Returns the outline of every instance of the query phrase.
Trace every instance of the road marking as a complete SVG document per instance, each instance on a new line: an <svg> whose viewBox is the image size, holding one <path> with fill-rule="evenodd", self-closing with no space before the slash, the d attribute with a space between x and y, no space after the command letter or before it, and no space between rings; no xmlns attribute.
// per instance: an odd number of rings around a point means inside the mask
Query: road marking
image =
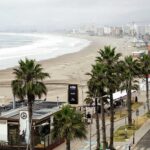
<svg viewBox="0 0 150 150"><path fill-rule="evenodd" d="M87 144L87 145L82 148L78 149L79 150L89 150L90 145L88 141L84 142L89 144ZM96 143L95 145L96 141L92 141L91 144L91 149L92 149L96 150L94 148L96 147Z"/></svg>
<svg viewBox="0 0 150 150"><path fill-rule="evenodd" d="M96 145L93 145L91 148L95 150Z"/></svg>
<svg viewBox="0 0 150 150"><path fill-rule="evenodd" d="M83 148L86 149L90 146L88 145L87 145Z"/></svg>
<svg viewBox="0 0 150 150"><path fill-rule="evenodd" d="M91 141L92 146L94 144L96 144L96 141ZM90 144L90 141L85 141L86 144Z"/></svg>
<svg viewBox="0 0 150 150"><path fill-rule="evenodd" d="M116 149L119 149L120 147L121 146L116 146Z"/></svg>
<svg viewBox="0 0 150 150"><path fill-rule="evenodd" d="M121 146L117 145L119 146L116 146L116 150L127 150L127 147L123 145Z"/></svg>

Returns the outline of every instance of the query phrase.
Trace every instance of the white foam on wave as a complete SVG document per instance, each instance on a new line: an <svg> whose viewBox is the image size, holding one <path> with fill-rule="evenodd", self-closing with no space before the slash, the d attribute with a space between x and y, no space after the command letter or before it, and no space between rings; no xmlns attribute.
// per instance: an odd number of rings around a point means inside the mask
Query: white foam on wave
<svg viewBox="0 0 150 150"><path fill-rule="evenodd" d="M83 39L76 38L63 36L58 35L46 34L29 34L11 33L1 33L3 34L14 35L29 36L37 37L37 41L31 44L25 45L19 47L5 48L1 48L0 51L0 69L3 69L16 66L17 65L19 60L22 59L26 58L35 59L38 61L41 60L58 57L58 56L79 51L90 44L90 41Z"/></svg>

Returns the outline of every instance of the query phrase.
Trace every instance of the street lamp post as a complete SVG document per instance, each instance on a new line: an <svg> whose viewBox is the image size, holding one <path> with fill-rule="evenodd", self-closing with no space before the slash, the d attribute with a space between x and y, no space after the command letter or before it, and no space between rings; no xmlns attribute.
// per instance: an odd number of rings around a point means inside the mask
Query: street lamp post
<svg viewBox="0 0 150 150"><path fill-rule="evenodd" d="M125 139L127 139L127 128L125 126Z"/></svg>
<svg viewBox="0 0 150 150"><path fill-rule="evenodd" d="M144 109L144 114L145 112L146 106L145 102L143 107Z"/></svg>
<svg viewBox="0 0 150 150"><path fill-rule="evenodd" d="M59 106L59 97L57 95L57 106Z"/></svg>
<svg viewBox="0 0 150 150"><path fill-rule="evenodd" d="M135 142L135 133L133 129L133 145Z"/></svg>
<svg viewBox="0 0 150 150"><path fill-rule="evenodd" d="M91 130L92 126L91 128L92 124L92 116L88 111L87 117L87 121L89 125L90 123L90 136L89 141L90 139L89 143L90 141L90 150L91 150L91 136L92 138L91 134Z"/></svg>
<svg viewBox="0 0 150 150"><path fill-rule="evenodd" d="M126 115L125 117L125 127L127 123L126 122L127 122L126 119Z"/></svg>
<svg viewBox="0 0 150 150"><path fill-rule="evenodd" d="M139 109L136 110L137 122L137 129L138 127L138 119L139 113Z"/></svg>
<svg viewBox="0 0 150 150"><path fill-rule="evenodd" d="M83 85L81 86L82 92L82 103L84 103L84 94L83 89Z"/></svg>
<svg viewBox="0 0 150 150"><path fill-rule="evenodd" d="M133 120L133 127L134 125L133 132L133 145L135 142L135 120Z"/></svg>
<svg viewBox="0 0 150 150"><path fill-rule="evenodd" d="M90 127L90 150L91 150L91 136L92 138L91 133L91 128L92 124L92 120L91 118Z"/></svg>
<svg viewBox="0 0 150 150"><path fill-rule="evenodd" d="M122 106L119 106L119 107L120 119L122 115Z"/></svg>

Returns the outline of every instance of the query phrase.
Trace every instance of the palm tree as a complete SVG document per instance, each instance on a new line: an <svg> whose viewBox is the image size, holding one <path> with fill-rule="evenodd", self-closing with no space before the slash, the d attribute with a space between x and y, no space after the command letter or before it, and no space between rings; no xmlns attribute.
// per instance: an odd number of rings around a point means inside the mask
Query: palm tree
<svg viewBox="0 0 150 150"><path fill-rule="evenodd" d="M148 79L150 72L150 55L145 54L140 58L141 66L141 72L143 76L144 74L146 81L146 98L148 113L150 111L149 104L149 86Z"/></svg>
<svg viewBox="0 0 150 150"><path fill-rule="evenodd" d="M88 95L84 100L85 103L90 105L90 107L93 103L93 98L92 100L91 96ZM89 93L88 91L87 93Z"/></svg>
<svg viewBox="0 0 150 150"><path fill-rule="evenodd" d="M86 126L84 121L83 116L80 112L77 111L69 105L65 105L67 106L63 106L61 110L54 115L54 121L53 125L54 127L52 131L53 138L56 139L61 138L65 138L66 142L66 150L71 150L70 144L71 140L78 138L81 139L85 139L87 131L86 130Z"/></svg>
<svg viewBox="0 0 150 150"><path fill-rule="evenodd" d="M124 86L127 92L127 101L128 117L128 125L132 125L132 115L131 100L132 94L131 90L136 89L137 91L138 87L138 81L134 79L135 77L139 75L140 67L140 65L138 59L135 59L135 60L131 57L133 56L127 56L126 58L125 56L124 65L123 63L124 69L123 75L124 77L124 82L123 86Z"/></svg>
<svg viewBox="0 0 150 150"><path fill-rule="evenodd" d="M107 76L108 80L107 84L108 92L110 100L110 141L109 148L112 150L114 149L114 144L113 146L114 142L114 102L113 93L117 90L119 90L120 82L121 84L121 79L116 72L117 71L113 71L116 69L112 70L114 69L110 69L108 72Z"/></svg>
<svg viewBox="0 0 150 150"><path fill-rule="evenodd" d="M40 64L36 64L35 60L33 60L25 59L24 61L22 60L19 61L19 67L15 68L13 73L15 76L15 80L13 80L11 84L13 93L14 95L22 100L24 100L26 97L28 101L29 123L29 129L30 133L29 134L30 140L28 144L29 150L33 150L35 148L33 148L32 125L32 106L36 97L42 98L42 95L46 95L47 91L47 89L45 85L42 81L47 77L49 77L49 74L43 72L43 69Z"/></svg>
<svg viewBox="0 0 150 150"><path fill-rule="evenodd" d="M98 107L97 103L98 91L96 86L95 85L95 80L91 78L88 82L87 85L88 83L88 88L89 96L94 98L95 100L94 104L95 102L95 107L96 121L96 128L97 142L97 146L96 150L98 150L100 146L100 125L99 120Z"/></svg>
<svg viewBox="0 0 150 150"><path fill-rule="evenodd" d="M116 53L115 50L115 48L111 48L110 46L105 46L103 51L100 49L98 53L99 53L99 56L97 58L97 62L105 64L105 65L107 69L106 75L107 81L106 88L107 86L108 93L110 97L110 125L110 141L109 148L112 150L114 149L113 142L114 144L114 137L113 139L114 133L114 107L113 98L113 94L119 87L121 83L121 73L119 69L118 68L119 59L121 55L120 53Z"/></svg>
<svg viewBox="0 0 150 150"><path fill-rule="evenodd" d="M106 149L107 148L106 135L105 121L104 104L104 99L103 97L105 93L104 88L105 90L105 72L106 70L105 65L98 63L96 63L96 64L92 66L92 70L91 73L87 73L88 76L89 74L91 78L90 79L88 82L89 96L95 98L95 104L96 120L97 137L97 150L99 149L100 145L100 139L99 122L99 117L97 109L97 99L99 99L101 103L101 109L102 121L102 125L103 141L103 149Z"/></svg>

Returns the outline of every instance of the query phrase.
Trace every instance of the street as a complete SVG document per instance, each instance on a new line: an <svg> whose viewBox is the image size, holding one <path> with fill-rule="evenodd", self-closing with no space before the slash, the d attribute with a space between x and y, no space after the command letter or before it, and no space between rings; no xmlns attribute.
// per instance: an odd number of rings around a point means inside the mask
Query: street
<svg viewBox="0 0 150 150"><path fill-rule="evenodd" d="M150 129L139 142L134 150L150 150Z"/></svg>

